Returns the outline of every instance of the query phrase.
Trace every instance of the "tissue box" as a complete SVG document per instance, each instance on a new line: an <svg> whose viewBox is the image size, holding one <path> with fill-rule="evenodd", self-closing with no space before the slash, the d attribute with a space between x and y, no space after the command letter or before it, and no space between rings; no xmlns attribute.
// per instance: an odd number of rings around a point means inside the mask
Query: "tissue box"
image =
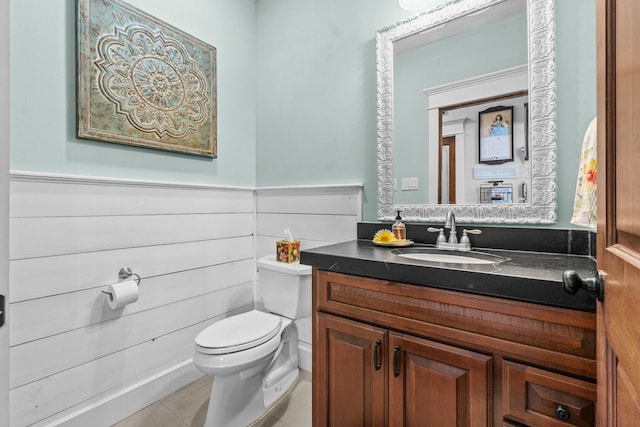
<svg viewBox="0 0 640 427"><path fill-rule="evenodd" d="M296 240L290 241L286 241L276 241L276 260L281 262L290 263L294 262L299 261L300 253L300 241Z"/></svg>

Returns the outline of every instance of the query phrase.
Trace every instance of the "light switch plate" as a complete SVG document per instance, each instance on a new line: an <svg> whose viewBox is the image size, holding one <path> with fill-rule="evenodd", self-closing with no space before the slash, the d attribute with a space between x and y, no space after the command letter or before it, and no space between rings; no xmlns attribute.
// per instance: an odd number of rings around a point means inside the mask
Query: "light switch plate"
<svg viewBox="0 0 640 427"><path fill-rule="evenodd" d="M407 178L402 178L402 190L417 190L419 187L418 182L419 184L419 180L418 177L409 177Z"/></svg>

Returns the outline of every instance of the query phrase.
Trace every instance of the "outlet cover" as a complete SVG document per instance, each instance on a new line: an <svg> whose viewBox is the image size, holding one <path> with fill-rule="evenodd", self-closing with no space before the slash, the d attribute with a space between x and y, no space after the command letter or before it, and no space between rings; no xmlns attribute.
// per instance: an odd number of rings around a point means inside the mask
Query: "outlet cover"
<svg viewBox="0 0 640 427"><path fill-rule="evenodd" d="M418 183L419 181L418 177L410 177L406 178L402 178L402 190L416 190L419 188Z"/></svg>

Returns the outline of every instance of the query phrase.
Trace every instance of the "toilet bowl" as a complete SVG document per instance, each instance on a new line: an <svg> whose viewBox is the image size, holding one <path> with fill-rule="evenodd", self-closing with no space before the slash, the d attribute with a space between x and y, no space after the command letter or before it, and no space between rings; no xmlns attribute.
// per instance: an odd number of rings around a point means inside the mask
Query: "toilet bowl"
<svg viewBox="0 0 640 427"><path fill-rule="evenodd" d="M275 257L264 257L257 262L265 307L269 312L254 310L226 318L211 325L198 334L195 341L194 363L199 370L213 377L213 385L204 427L214 427L247 426L259 419L293 387L298 377L298 330L293 320L310 315L311 268L307 266L282 264L275 261ZM275 297L279 293L283 298ZM289 314L291 318L281 314Z"/></svg>

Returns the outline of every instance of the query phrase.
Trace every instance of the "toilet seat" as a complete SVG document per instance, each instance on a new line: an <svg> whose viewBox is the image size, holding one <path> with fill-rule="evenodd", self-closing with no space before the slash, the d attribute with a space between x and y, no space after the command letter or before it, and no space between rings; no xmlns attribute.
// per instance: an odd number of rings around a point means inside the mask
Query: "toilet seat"
<svg viewBox="0 0 640 427"><path fill-rule="evenodd" d="M233 353L256 347L270 340L280 332L282 320L278 315L253 310L248 312L226 318L214 323L198 334L195 340L197 349L200 353L215 355Z"/></svg>

